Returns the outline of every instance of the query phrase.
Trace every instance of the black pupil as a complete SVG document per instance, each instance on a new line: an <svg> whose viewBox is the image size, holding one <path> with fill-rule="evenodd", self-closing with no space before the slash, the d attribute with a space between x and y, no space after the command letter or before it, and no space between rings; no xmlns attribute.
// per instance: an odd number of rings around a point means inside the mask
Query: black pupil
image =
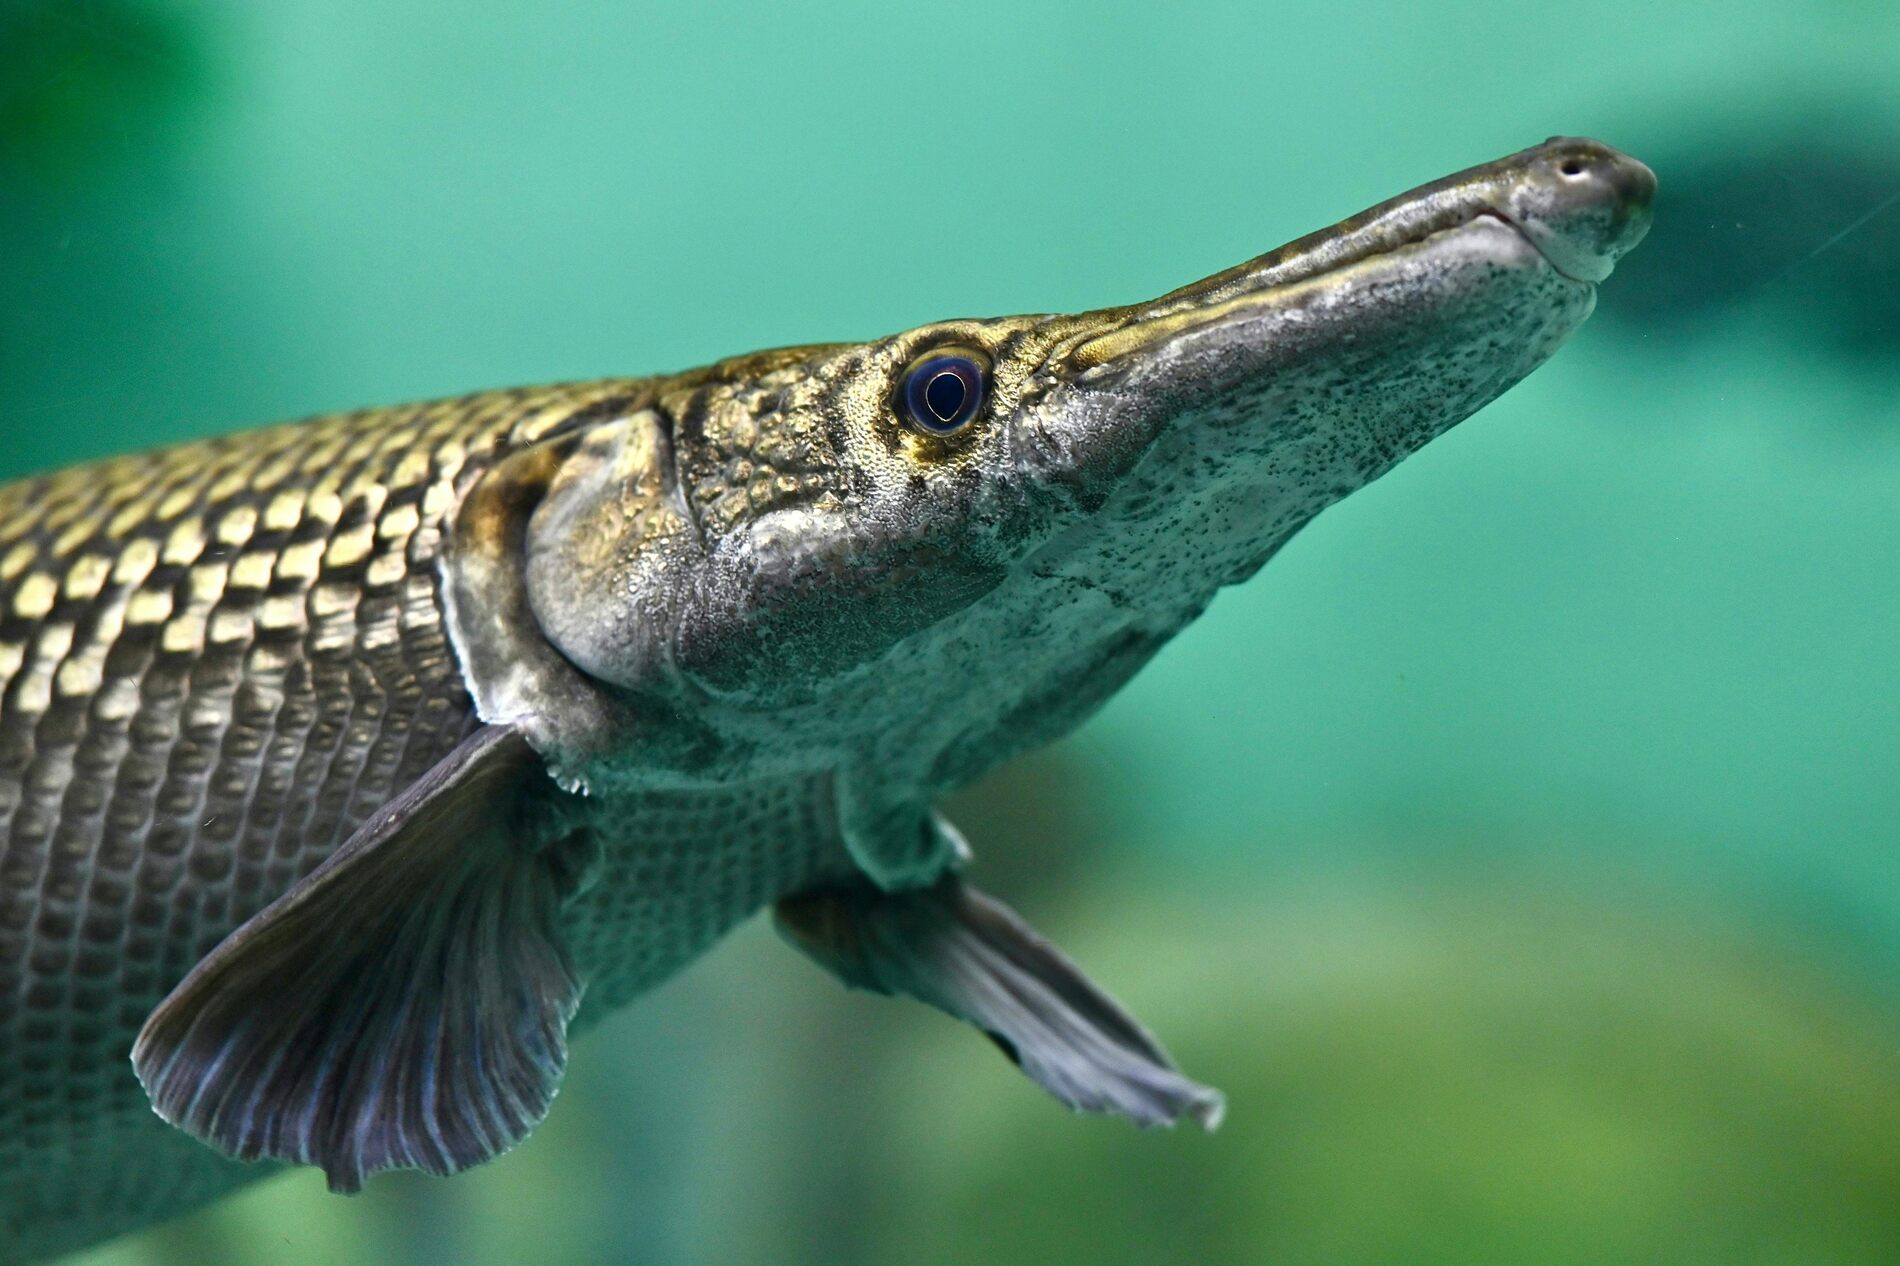
<svg viewBox="0 0 1900 1266"><path fill-rule="evenodd" d="M949 423L955 420L967 397L968 389L961 376L948 368L937 371L925 385L924 396L927 407L937 420L944 423Z"/></svg>

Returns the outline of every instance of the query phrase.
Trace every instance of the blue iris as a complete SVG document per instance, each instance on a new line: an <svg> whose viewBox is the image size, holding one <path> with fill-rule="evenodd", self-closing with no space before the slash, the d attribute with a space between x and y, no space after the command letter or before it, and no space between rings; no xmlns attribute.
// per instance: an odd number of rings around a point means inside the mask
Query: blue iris
<svg viewBox="0 0 1900 1266"><path fill-rule="evenodd" d="M918 429L934 435L952 435L968 425L982 406L986 384L985 368L973 357L959 353L948 352L927 356L909 369L902 383L901 399L906 419Z"/></svg>

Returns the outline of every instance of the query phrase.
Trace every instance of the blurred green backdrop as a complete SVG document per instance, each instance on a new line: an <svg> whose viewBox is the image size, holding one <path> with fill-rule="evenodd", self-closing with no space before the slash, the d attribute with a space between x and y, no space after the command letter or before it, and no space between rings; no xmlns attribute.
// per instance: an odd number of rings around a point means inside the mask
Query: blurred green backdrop
<svg viewBox="0 0 1900 1266"><path fill-rule="evenodd" d="M552 1120L519 1152L451 1183L393 1175L346 1202L302 1172L74 1261L107 1263L1341 1263L1886 1263L1900 1260L1900 135L1900 10L1882 0L1345 3L537 4L519 0L0 0L0 476L286 416L520 382L675 368L767 344L870 336L939 316L1099 306L1161 292L1438 174L1565 132L1599 135L1651 162L1663 180L1656 231L1603 291L1599 316L1547 370L1301 535L1257 582L1228 594L1082 733L960 797L984 875L1160 1029L1191 1072L1230 1091L1229 1123L1211 1139L1064 1117L967 1032L918 1008L842 993L757 927L582 1041Z"/></svg>

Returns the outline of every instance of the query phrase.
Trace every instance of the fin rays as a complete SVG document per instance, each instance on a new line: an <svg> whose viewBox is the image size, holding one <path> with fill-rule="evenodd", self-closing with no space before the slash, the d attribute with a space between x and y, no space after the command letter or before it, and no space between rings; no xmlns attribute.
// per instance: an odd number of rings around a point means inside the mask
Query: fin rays
<svg viewBox="0 0 1900 1266"><path fill-rule="evenodd" d="M356 1191L368 1175L393 1166L450 1174L509 1149L545 1116L566 1063L566 1027L582 992L558 936L562 868L512 837L510 799L538 768L522 739L492 727L475 735L396 803L374 817L327 863L215 949L149 1018L134 1049L134 1064L160 1115L238 1158L288 1160L322 1166L334 1191Z"/></svg>
<svg viewBox="0 0 1900 1266"><path fill-rule="evenodd" d="M1007 907L949 875L929 889L887 893L866 884L816 891L779 902L778 925L799 948L853 986L914 997L980 1028L1036 1083L1073 1110L1120 1114L1144 1126L1172 1124L1186 1115L1213 1129L1223 1113L1221 1095L1184 1077L1157 1041L1071 961Z"/></svg>

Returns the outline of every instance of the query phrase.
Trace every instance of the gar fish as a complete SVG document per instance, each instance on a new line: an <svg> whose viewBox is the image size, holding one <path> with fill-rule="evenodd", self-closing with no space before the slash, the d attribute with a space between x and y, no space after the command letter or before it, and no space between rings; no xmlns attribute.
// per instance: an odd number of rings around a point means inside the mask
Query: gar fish
<svg viewBox="0 0 1900 1266"><path fill-rule="evenodd" d="M964 880L970 850L932 803L1003 760L1074 728L1228 585L1248 578L1314 515L1490 401L1544 361L1593 309L1597 285L1646 232L1655 179L1643 164L1591 140L1559 139L1433 183L1157 300L1079 314L943 321L870 342L763 351L671 376L584 382L337 415L84 466L0 487L0 1263L23 1263L178 1213L262 1172L256 1159L319 1165L339 1192L393 1166L450 1174L509 1149L549 1111L574 1028L648 989L767 905L790 941L851 985L918 998L981 1028L1060 1102L1149 1124L1217 1120L1220 1096L1180 1073L1156 1039L1017 915Z"/></svg>

